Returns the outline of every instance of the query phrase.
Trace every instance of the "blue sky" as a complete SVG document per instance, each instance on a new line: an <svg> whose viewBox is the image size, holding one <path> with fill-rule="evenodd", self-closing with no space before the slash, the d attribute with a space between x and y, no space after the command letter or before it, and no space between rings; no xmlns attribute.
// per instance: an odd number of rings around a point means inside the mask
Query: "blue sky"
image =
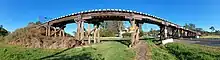
<svg viewBox="0 0 220 60"><path fill-rule="evenodd" d="M95 9L113 8L122 9L127 9L134 10L158 16L166 19L170 21L178 24L183 25L186 23L191 23L196 24L197 27L200 27L208 31L210 26L214 26L216 29L220 29L220 0L64 0L14 0L1 0L0 3L0 25L2 25L7 29L10 31L14 31L15 29L20 28L25 26L29 23L27 22L32 22L37 21L39 16L45 16L53 18L68 14L75 12L86 10ZM143 26L148 28L144 28L146 29L155 28L157 29L157 27L153 26ZM67 29L70 31L69 29L71 28L75 29L75 27L73 26Z"/></svg>

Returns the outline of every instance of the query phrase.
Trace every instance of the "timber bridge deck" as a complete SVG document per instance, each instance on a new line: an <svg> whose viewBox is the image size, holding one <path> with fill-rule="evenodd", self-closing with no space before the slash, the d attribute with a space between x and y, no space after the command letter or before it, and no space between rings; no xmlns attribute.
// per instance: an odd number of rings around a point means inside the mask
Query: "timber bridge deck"
<svg viewBox="0 0 220 60"><path fill-rule="evenodd" d="M88 37L89 43L91 43L90 41L91 36L93 36L94 43L99 42L100 40L100 33L99 35L100 27L100 23L102 22L111 20L112 21L129 21L133 29L130 30L134 32L132 32L131 37L132 45L135 45L136 43L140 38L139 36L140 30L139 28L145 23L148 23L158 25L160 28L160 39L163 40L171 38L190 37L194 37L200 35L200 33L189 29L186 29L177 24L170 22L167 20L159 17L144 13L130 10L118 9L97 9L93 10L83 11L79 12L70 14L56 18L52 19L44 24L44 25L46 28L45 36L55 37L59 36L57 37L65 36L64 28L66 27L66 24L72 23L76 23L77 25L77 30L76 37L79 41L80 40L84 41L83 38ZM88 28L86 32L85 33L84 23L88 23ZM91 29L90 25L93 24L94 28L95 29L89 30Z"/></svg>

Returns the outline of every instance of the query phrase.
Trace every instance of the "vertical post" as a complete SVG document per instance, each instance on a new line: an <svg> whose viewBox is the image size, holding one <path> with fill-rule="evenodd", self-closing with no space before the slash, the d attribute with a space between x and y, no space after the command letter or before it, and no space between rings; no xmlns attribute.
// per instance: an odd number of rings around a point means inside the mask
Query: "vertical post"
<svg viewBox="0 0 220 60"><path fill-rule="evenodd" d="M96 40L96 38L97 34L96 36L97 32L97 26L98 25L94 24L94 30L95 28L93 38L94 39L94 43L98 42Z"/></svg>
<svg viewBox="0 0 220 60"><path fill-rule="evenodd" d="M168 35L167 37L167 26L160 26L160 40L164 40L167 39Z"/></svg>
<svg viewBox="0 0 220 60"><path fill-rule="evenodd" d="M136 34L135 45L138 41L139 42L140 35L139 37L140 29L138 27L136 30Z"/></svg>
<svg viewBox="0 0 220 60"><path fill-rule="evenodd" d="M91 41L90 36L91 38L90 33L90 23L88 23L88 43L91 44Z"/></svg>
<svg viewBox="0 0 220 60"><path fill-rule="evenodd" d="M131 26L132 35L130 36L132 36L131 41L131 47L135 45L136 35L136 27L135 20L133 18L130 20Z"/></svg>
<svg viewBox="0 0 220 60"><path fill-rule="evenodd" d="M80 33L81 33L80 37L80 41L81 39L83 44L84 42L84 21L81 21L81 29L80 27L81 31Z"/></svg>
<svg viewBox="0 0 220 60"><path fill-rule="evenodd" d="M48 36L50 36L50 32L51 30L49 25L48 32Z"/></svg>
<svg viewBox="0 0 220 60"><path fill-rule="evenodd" d="M98 39L97 38L99 44L100 42L100 29L99 26L97 30L99 31L97 31Z"/></svg>
<svg viewBox="0 0 220 60"><path fill-rule="evenodd" d="M48 26L46 26L46 36L48 36Z"/></svg>
<svg viewBox="0 0 220 60"><path fill-rule="evenodd" d="M61 32L62 34L61 30L61 26L59 29L59 37L61 37Z"/></svg>
<svg viewBox="0 0 220 60"><path fill-rule="evenodd" d="M54 26L54 30L55 34L54 37L57 37L57 32L55 27Z"/></svg>
<svg viewBox="0 0 220 60"><path fill-rule="evenodd" d="M62 31L62 36L65 37L65 33L63 28Z"/></svg>
<svg viewBox="0 0 220 60"><path fill-rule="evenodd" d="M178 38L182 37L181 36L181 30L179 29L177 29L178 33Z"/></svg>
<svg viewBox="0 0 220 60"><path fill-rule="evenodd" d="M78 21L77 22L77 28L76 37L79 41L80 39L80 23L82 22Z"/></svg>

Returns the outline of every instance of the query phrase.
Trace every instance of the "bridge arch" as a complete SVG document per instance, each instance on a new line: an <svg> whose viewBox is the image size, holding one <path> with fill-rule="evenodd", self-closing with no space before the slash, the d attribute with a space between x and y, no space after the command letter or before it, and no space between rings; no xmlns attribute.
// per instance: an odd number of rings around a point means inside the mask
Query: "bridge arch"
<svg viewBox="0 0 220 60"><path fill-rule="evenodd" d="M173 38L174 35L178 37L182 36L180 35L192 36L196 36L197 32L187 29L185 29L178 25L168 21L162 18L158 17L148 14L140 12L130 10L116 9L96 9L94 10L83 11L79 12L70 14L56 18L53 19L43 24L46 25L55 27L59 27L61 32L65 28L66 24L72 23L76 23L77 25L77 34L78 40L83 40L83 37L84 39L86 32L85 34L84 27L84 23L92 24L94 25L94 29L92 30L88 30L88 35L90 35L91 31L94 31L94 40L96 40L96 33L99 38L99 28L100 22L111 20L114 21L129 21L131 25L131 26L135 28L133 33L132 34L132 41L134 45L139 39L139 34L140 30L137 28L142 27L139 25L146 23L154 24L159 26L160 28L160 32L161 40L169 38ZM186 32L188 33L179 33L182 31ZM171 37L167 36L169 35L173 37ZM49 29L51 27L47 28ZM46 30L49 31L51 31L50 30ZM48 35L48 33L46 33L47 35ZM97 40L99 39L98 37ZM50 34L49 32L49 36ZM174 34L175 33L177 34Z"/></svg>

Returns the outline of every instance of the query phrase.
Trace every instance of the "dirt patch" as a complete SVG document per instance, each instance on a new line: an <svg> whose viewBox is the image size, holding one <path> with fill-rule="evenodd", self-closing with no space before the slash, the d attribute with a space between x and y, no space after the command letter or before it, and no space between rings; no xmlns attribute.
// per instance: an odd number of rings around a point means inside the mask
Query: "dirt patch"
<svg viewBox="0 0 220 60"><path fill-rule="evenodd" d="M144 41L139 41L137 45L135 46L134 47L135 52L136 50L136 55L135 60L152 60L151 57L150 49L149 48L146 42Z"/></svg>
<svg viewBox="0 0 220 60"><path fill-rule="evenodd" d="M6 40L8 44L19 45L26 47L37 48L48 48L52 49L63 48L69 48L81 45L81 42L72 37L51 37L45 36L45 27L38 25L30 25L32 26L28 26L23 28L18 29L12 33L5 37Z"/></svg>

